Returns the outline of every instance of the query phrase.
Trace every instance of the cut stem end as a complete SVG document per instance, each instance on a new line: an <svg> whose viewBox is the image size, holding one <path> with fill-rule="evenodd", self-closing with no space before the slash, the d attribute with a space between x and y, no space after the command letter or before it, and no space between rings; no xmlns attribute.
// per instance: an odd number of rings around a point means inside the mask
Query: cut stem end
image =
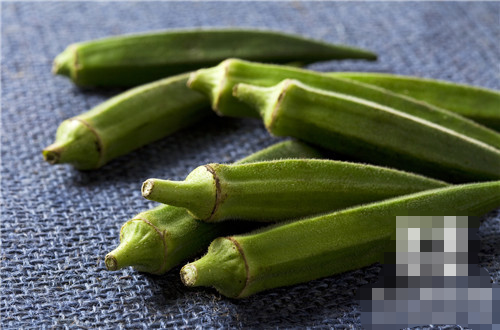
<svg viewBox="0 0 500 330"><path fill-rule="evenodd" d="M154 181L150 179L147 179L143 184L141 189L142 195L142 196L146 198L151 195L152 192L154 188Z"/></svg>
<svg viewBox="0 0 500 330"><path fill-rule="evenodd" d="M105 258L105 262L106 268L110 271L115 271L119 269L117 260L116 259L112 254L107 254Z"/></svg>
<svg viewBox="0 0 500 330"><path fill-rule="evenodd" d="M55 164L59 163L60 157L61 157L61 153L60 149L52 148L54 147L50 146L48 147L42 151L42 155L43 155L45 161L46 161L50 164Z"/></svg>
<svg viewBox="0 0 500 330"><path fill-rule="evenodd" d="M191 287L196 285L196 281L198 276L196 267L192 264L187 264L181 269L180 274L181 279L184 285Z"/></svg>

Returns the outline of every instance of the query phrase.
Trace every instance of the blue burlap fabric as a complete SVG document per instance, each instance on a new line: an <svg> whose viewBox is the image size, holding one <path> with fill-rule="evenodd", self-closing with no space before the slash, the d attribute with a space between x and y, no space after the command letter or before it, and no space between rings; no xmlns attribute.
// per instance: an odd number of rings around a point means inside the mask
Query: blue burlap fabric
<svg viewBox="0 0 500 330"><path fill-rule="evenodd" d="M344 70L377 71L423 76L499 89L500 31L499 19L500 3L408 2L382 3L358 2L185 2L2 2L1 33L2 124L1 133L1 327L5 329L32 328L75 328L230 327L315 327L360 328L359 309L354 292L363 285L376 281L380 266L375 266L291 287L273 290L242 300L226 299L211 289L186 289L179 280L178 268L163 276L151 276L129 269L108 273L103 263L104 255L116 246L121 225L132 216L155 205L141 197L140 184L149 177L182 179L196 166L210 162L231 162L276 142L257 120L220 119L204 122L114 161L98 171L79 172L68 166L51 166L42 161L41 150L52 142L57 127L61 121L91 108L118 92L114 90L80 90L64 78L51 76L52 59L70 43L124 33L187 27L255 27L286 31L335 43L343 43L375 50L381 57L378 62L347 61L316 64L312 67L321 70ZM482 241L480 262L490 273L493 282L498 284L500 277L500 230L498 212L486 215L480 230Z"/></svg>

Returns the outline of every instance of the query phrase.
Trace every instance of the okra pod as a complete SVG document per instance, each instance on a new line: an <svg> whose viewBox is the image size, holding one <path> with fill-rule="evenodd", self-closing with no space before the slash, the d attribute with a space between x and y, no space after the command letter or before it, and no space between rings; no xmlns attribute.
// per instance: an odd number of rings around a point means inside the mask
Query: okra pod
<svg viewBox="0 0 500 330"><path fill-rule="evenodd" d="M196 220L182 208L166 205L161 205L154 208L138 214L123 225L120 234L120 245L105 257L105 263L108 270L117 270L125 267L132 266L139 271L157 274L163 274L183 261L194 256L206 248L212 240L219 236L241 231L249 226L236 223L207 224ZM253 154L237 162L242 164L251 162L287 158L321 158L322 154L315 149L303 143L296 141L281 142Z"/></svg>
<svg viewBox="0 0 500 330"><path fill-rule="evenodd" d="M69 163L81 170L95 169L101 167L109 161L144 145L160 139L211 115L208 100L201 94L186 87L188 74L182 74L138 87L120 94L102 103L91 110L62 122L57 131L55 142L42 151L45 160L52 164Z"/></svg>
<svg viewBox="0 0 500 330"><path fill-rule="evenodd" d="M446 187L403 196L392 199L356 207L329 214L272 226L247 234L216 239L211 244L206 255L195 261L184 266L181 270L181 279L186 286L213 286L222 294L228 297L243 298L264 290L308 281L363 267L383 260L382 255L390 246L390 240L396 233L396 216L445 216L450 215L479 216L500 206L500 181Z"/></svg>
<svg viewBox="0 0 500 330"><path fill-rule="evenodd" d="M394 92L406 95L457 113L498 131L500 130L500 92L495 90L438 80L408 76L378 73L352 72L336 72L331 74L332 76L349 79L368 84L375 85Z"/></svg>
<svg viewBox="0 0 500 330"><path fill-rule="evenodd" d="M277 136L289 136L301 139L358 159L381 165L398 168L451 182L461 182L479 180L494 180L500 178L500 150L484 143L431 122L379 104L351 96L312 88L297 81L286 80L274 87L260 87L244 84L238 84L233 91L237 97L258 109L269 132Z"/></svg>
<svg viewBox="0 0 500 330"><path fill-rule="evenodd" d="M229 59L215 67L199 70L191 74L188 83L188 87L203 93L210 98L212 107L217 114L225 116L242 117L259 117L258 112L252 107L240 101L231 94L235 84L244 83L264 87L271 87L286 79L295 79L311 87L353 96L384 105L437 124L500 149L500 133L494 131L452 112L372 85L332 76L328 74L284 66L256 63L234 59Z"/></svg>
<svg viewBox="0 0 500 330"><path fill-rule="evenodd" d="M446 186L446 183L417 175L382 167L330 160L306 159L293 159L233 165L213 164L198 167L188 175L184 182L155 179L148 179L143 185L141 194L148 199L167 204L186 208L193 217L208 222L216 222L229 219L237 219L263 221L280 221L329 212L348 207L429 189Z"/></svg>
<svg viewBox="0 0 500 330"><path fill-rule="evenodd" d="M244 30L218 29L206 30L196 29L194 30L176 30L160 32L118 36L71 44L60 54L54 60L53 73L68 76L76 84L82 86L133 86L153 81L165 77L214 65L229 57L238 57L254 60L281 63L299 61L303 63L337 59L359 59L376 60L376 54L357 48L331 44L294 35L262 30Z"/></svg>

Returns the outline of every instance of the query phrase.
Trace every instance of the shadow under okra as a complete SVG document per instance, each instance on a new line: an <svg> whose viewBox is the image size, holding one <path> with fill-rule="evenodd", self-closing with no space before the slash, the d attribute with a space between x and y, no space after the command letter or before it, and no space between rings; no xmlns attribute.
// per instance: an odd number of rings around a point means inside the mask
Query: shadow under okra
<svg viewBox="0 0 500 330"><path fill-rule="evenodd" d="M367 284L373 283L377 280L381 265L377 263L360 269L297 285L274 289L254 295L243 300L230 299L226 301L238 315L239 324L244 327L250 327L265 324L271 326L277 326L292 327L297 325L306 326L313 326L322 324L322 320L336 316L341 319L344 315L359 309L355 296L358 289ZM249 310L260 310L259 315L248 313ZM303 306L310 306L306 311Z"/></svg>

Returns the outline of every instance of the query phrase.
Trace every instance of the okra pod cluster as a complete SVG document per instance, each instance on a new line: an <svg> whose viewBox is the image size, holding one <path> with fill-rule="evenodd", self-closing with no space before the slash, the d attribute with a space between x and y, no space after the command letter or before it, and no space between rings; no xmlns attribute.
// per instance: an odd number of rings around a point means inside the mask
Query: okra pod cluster
<svg viewBox="0 0 500 330"><path fill-rule="evenodd" d="M350 47L330 44L293 35L269 31L249 30L179 30L113 37L73 44L55 58L53 69L54 73L68 76L77 84L83 86L132 86L149 82L162 78L162 80L141 86L121 94L101 104L89 111L64 121L57 130L55 142L43 151L44 158L51 164L69 163L82 170L99 168L110 160L166 136L190 125L209 115L208 103L202 95L186 87L187 72L201 67L214 65L229 57L236 56L249 59L276 62L298 61L306 63L322 60L353 58L375 60L376 55L368 51ZM169 78L164 77L180 73L180 75Z"/></svg>
<svg viewBox="0 0 500 330"><path fill-rule="evenodd" d="M195 261L184 266L181 270L181 279L188 286L213 286L223 295L235 298L242 298L267 289L295 284L359 268L382 261L382 254L390 245L390 239L395 233L396 228L395 221L397 215L457 215L478 216L500 206L500 181L446 187L431 190L352 208L334 213L291 222L263 229L247 234L216 239L210 246L206 255Z"/></svg>
<svg viewBox="0 0 500 330"><path fill-rule="evenodd" d="M254 107L239 100L233 94L234 85L242 83L263 87L271 87L286 79L295 79L311 87L364 99L408 114L428 121L500 149L500 134L492 130L482 126L449 110L455 109L444 109L372 85L343 78L335 75L285 66L249 62L236 59L228 59L215 67L199 70L191 74L188 83L189 87L202 93L210 98L212 108L218 115L236 117L259 117L259 113ZM482 95L474 95L477 99ZM479 110L471 109L470 112Z"/></svg>
<svg viewBox="0 0 500 330"><path fill-rule="evenodd" d="M344 208L424 190L447 186L446 183L417 175L386 168L361 164L329 160L297 159L291 159L236 165L212 164L198 167L187 176L186 180L181 182L156 179L149 179L143 184L142 191L144 197L154 201L185 208L196 218L208 222L216 222L229 219L238 219L264 221L281 221L324 213Z"/></svg>
<svg viewBox="0 0 500 330"><path fill-rule="evenodd" d="M152 209L139 213L123 225L120 234L120 245L106 256L105 261L106 267L110 270L117 270L125 267L132 266L139 271L157 274L163 274L183 261L193 257L207 247L211 241L216 237L242 231L250 226L234 222L215 224L208 224L197 220L182 208L169 205L161 205ZM303 143L293 140L278 143L242 159L236 163L241 164L269 160L292 158L305 158L309 159L322 157L321 152Z"/></svg>
<svg viewBox="0 0 500 330"><path fill-rule="evenodd" d="M42 152L50 164L69 163L82 170L98 168L115 158L181 129L211 115L210 106L218 115L238 117L261 117L271 135L292 137L372 165L321 159L321 152L301 142L291 141L277 144L231 165L214 163L198 167L182 181L148 179L142 186L142 196L164 204L136 215L122 226L119 246L104 258L109 271L131 266L142 272L162 274L208 247L207 255L181 268L181 279L187 286L212 286L228 297L242 298L267 289L294 284L366 266L381 260L395 232L395 216L400 215L480 215L500 206L500 181L452 185L448 183L500 180L500 135L499 92L439 81L392 75L347 72L323 73L282 65L255 63L234 58L277 63L298 62L304 64L325 60L349 58L375 60L377 55L365 50L330 44L283 33L254 30L180 30L115 37L73 44L55 58L53 72L67 76L79 86L132 86L147 83L116 96L85 113L64 121L57 130L55 142ZM280 223L253 231L238 219Z"/></svg>

